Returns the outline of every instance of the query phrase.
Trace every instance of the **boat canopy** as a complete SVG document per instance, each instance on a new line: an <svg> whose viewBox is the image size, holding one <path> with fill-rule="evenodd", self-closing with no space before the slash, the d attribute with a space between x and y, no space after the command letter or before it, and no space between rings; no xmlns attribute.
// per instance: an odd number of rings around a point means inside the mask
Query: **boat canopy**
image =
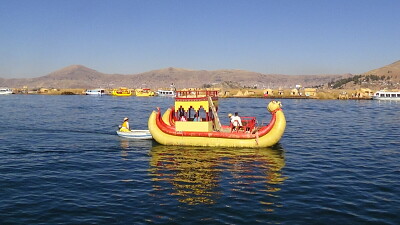
<svg viewBox="0 0 400 225"><path fill-rule="evenodd" d="M220 124L217 113L218 107L218 91L200 90L184 90L180 91L176 91L175 100L173 121L174 121L177 130L184 130L201 131L208 132L214 130L216 123ZM196 126L193 125L192 122L197 122Z"/></svg>
<svg viewBox="0 0 400 225"><path fill-rule="evenodd" d="M199 111L202 107L207 113L210 112L211 106L212 103L217 109L218 107L218 91L200 90L195 90L193 91L176 91L175 104L175 109L176 111L180 110L189 111L192 107L195 111ZM211 98L211 103L210 101Z"/></svg>

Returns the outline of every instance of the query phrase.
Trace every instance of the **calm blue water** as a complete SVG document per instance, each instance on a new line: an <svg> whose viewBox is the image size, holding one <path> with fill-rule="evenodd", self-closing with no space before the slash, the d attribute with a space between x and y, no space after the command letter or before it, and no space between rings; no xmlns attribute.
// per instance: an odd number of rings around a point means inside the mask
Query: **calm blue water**
<svg viewBox="0 0 400 225"><path fill-rule="evenodd" d="M12 95L0 97L0 224L400 224L400 102L358 101L282 100L287 122L287 129L278 146L265 149L198 148L161 146L152 141L137 141L122 139L115 134L115 130L125 116L131 117L131 126L137 129L146 129L149 113L158 106L164 110L174 102L169 98L157 98L72 96ZM267 99L220 99L220 116L226 124L228 113L237 111L243 116L257 116L259 123L268 122L270 118L266 113Z"/></svg>

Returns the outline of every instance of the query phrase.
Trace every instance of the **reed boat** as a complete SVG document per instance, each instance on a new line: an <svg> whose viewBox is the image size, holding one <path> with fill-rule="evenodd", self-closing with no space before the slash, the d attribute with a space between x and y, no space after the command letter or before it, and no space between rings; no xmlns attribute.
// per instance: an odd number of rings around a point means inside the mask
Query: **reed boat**
<svg viewBox="0 0 400 225"><path fill-rule="evenodd" d="M152 91L148 88L145 88L141 89L135 89L135 95L139 97L148 97L153 96L155 95L154 91Z"/></svg>
<svg viewBox="0 0 400 225"><path fill-rule="evenodd" d="M128 96L132 96L132 94L131 90L128 90L130 89L123 87L118 88L120 89L113 89L112 94L114 96L122 96L120 97Z"/></svg>
<svg viewBox="0 0 400 225"><path fill-rule="evenodd" d="M234 129L232 124L226 125L222 125L218 116L218 91L200 90L194 91L176 91L175 102L174 106L165 111L162 116L159 107L151 113L149 117L148 124L149 130L154 140L163 145L202 146L219 147L248 147L252 148L267 147L273 146L279 142L285 130L286 124L286 120L282 108L282 104L278 101L270 101L267 107L267 109L271 115L271 119L268 125L263 126L259 126L255 117L241 117L242 125L238 129ZM200 121L195 120L200 117Z"/></svg>

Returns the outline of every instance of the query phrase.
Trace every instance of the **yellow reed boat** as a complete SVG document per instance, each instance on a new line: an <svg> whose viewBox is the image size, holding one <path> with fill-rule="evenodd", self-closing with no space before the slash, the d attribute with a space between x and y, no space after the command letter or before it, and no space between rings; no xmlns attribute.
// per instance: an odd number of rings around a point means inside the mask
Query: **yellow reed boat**
<svg viewBox="0 0 400 225"><path fill-rule="evenodd" d="M149 90L151 89L145 88L143 89L135 89L135 95L139 97L148 97L153 96L155 95L154 91Z"/></svg>
<svg viewBox="0 0 400 225"><path fill-rule="evenodd" d="M218 115L218 91L199 90L201 91L176 91L175 105L166 111L162 117L160 109L151 113L148 122L149 131L157 142L164 145L205 146L240 147L248 147L252 148L265 147L269 147L278 143L284 133L286 125L286 120L279 101L270 101L267 108L272 117L269 124L264 126L258 126L257 121L255 117L241 117L242 126L234 128L232 124L228 125L221 125Z"/></svg>
<svg viewBox="0 0 400 225"><path fill-rule="evenodd" d="M114 96L132 96L132 94L131 90L127 89L129 88L122 87L118 89L113 89L112 94Z"/></svg>

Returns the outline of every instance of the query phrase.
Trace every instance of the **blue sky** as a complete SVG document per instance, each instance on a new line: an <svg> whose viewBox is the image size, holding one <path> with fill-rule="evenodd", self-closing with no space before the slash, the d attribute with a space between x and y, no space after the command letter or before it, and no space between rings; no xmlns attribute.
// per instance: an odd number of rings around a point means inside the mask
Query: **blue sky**
<svg viewBox="0 0 400 225"><path fill-rule="evenodd" d="M209 0L126 0L0 0L0 78L24 78L41 76L70 65L80 64L104 73L132 74L169 67L174 67L198 70L240 69L270 74L323 74L362 73L400 60L400 0Z"/></svg>

